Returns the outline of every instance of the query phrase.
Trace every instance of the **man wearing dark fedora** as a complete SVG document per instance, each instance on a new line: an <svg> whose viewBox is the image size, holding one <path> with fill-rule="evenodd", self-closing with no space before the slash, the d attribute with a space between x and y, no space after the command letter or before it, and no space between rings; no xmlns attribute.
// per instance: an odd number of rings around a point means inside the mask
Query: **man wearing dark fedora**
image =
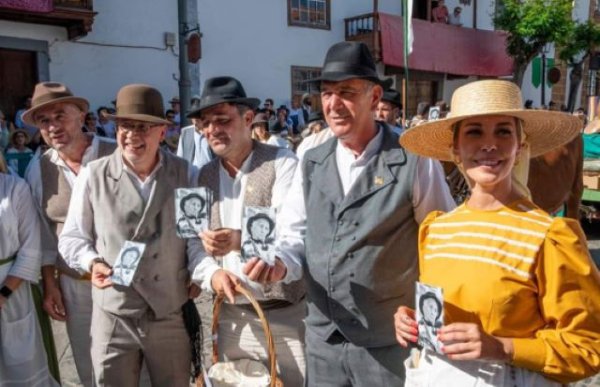
<svg viewBox="0 0 600 387"><path fill-rule="evenodd" d="M402 131L401 127L397 126L397 121L400 116L402 107L401 96L395 89L389 88L384 91L384 92L375 112L375 117L377 120L385 122L396 134L400 135Z"/></svg>
<svg viewBox="0 0 600 387"><path fill-rule="evenodd" d="M308 313L306 320L307 378L309 386L402 386L404 381L404 368L400 361L408 356L408 351L395 344L394 312L403 303L414 304L414 289L418 274L417 236L419 224L432 209L451 209L454 205L439 164L406 152L398 143L398 137L386 124L374 120L375 110L383 95L382 80L378 77L372 56L364 43L342 42L332 46L327 53L321 76L314 80L320 89L323 112L334 137L305 153L288 194L288 205L282 209L282 236L277 242L278 259L285 263L286 270L266 270L260 261L247 268L249 278L267 282L280 280L284 283L304 276L306 280Z"/></svg>
<svg viewBox="0 0 600 387"><path fill-rule="evenodd" d="M242 271L247 260L241 256L240 238L245 207L274 207L278 212L287 201L286 197L297 163L295 155L289 150L268 145L252 139L250 128L259 99L247 97L242 84L235 78L225 76L208 79L205 83L199 105L189 116L200 120L209 145L217 157L201 169L199 177L199 185L207 187L213 192L209 230L201 234L202 239L207 255L193 275L193 280L207 292L227 295L229 302L222 306L219 323L218 342L220 356L229 360L248 358L259 359L268 367L267 344L259 317L243 297L235 297L234 284L243 283L252 292L264 310L274 336L279 374L285 385L302 386L304 382L305 367L303 318L305 314L304 289L301 280L285 285L264 286L256 282L247 280ZM282 262L277 262L277 269L283 269Z"/></svg>
<svg viewBox="0 0 600 387"><path fill-rule="evenodd" d="M193 239L180 239L176 235L174 188L190 186L194 170L188 162L160 149L169 122L164 117L163 100L159 91L149 85L133 84L122 87L117 95L116 112L111 118L116 120L118 149L109 156L91 163L82 170L75 184L66 222L59 240L59 250L73 268L91 275L93 308L91 352L95 382L99 386L138 386L142 364L147 366L152 386L189 386L191 348L181 309L188 299L189 291L188 278L203 254L201 241ZM111 279L112 268L127 240L145 245L131 284L127 286L114 284Z"/></svg>
<svg viewBox="0 0 600 387"><path fill-rule="evenodd" d="M42 82L35 86L31 106L22 116L23 121L29 125L38 127L43 138L49 148L43 155L32 160L25 177L31 187L43 219L41 232L43 253L42 264L42 278L44 297L43 307L50 317L58 321L66 321L66 327L78 375L82 384L87 387L93 386L92 367L90 355L90 330L92 314L91 285L89 278L70 268L58 251L58 239L66 218L74 182L81 169L90 162L113 152L116 147L114 141L82 132L81 128L89 105L85 99L73 95L66 85L56 82Z"/></svg>

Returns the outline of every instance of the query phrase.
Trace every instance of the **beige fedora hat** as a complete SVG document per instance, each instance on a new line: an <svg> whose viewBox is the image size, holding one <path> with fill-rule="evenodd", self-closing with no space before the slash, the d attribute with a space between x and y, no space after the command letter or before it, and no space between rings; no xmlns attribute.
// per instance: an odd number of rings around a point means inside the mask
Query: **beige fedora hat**
<svg viewBox="0 0 600 387"><path fill-rule="evenodd" d="M72 103L79 107L84 113L88 111L89 107L89 104L87 100L83 98L74 96L72 92L64 84L57 82L41 82L36 85L33 94L31 104L31 108L23 113L22 120L29 125L35 126L34 113L40 109L56 103Z"/></svg>
<svg viewBox="0 0 600 387"><path fill-rule="evenodd" d="M106 116L111 119L127 119L160 124L171 125L171 122L165 119L163 101L162 96L157 89L145 84L131 84L123 87L119 90L116 100L116 114Z"/></svg>
<svg viewBox="0 0 600 387"><path fill-rule="evenodd" d="M512 82L500 80L484 80L470 83L457 89L452 96L451 110L447 118L436 121L432 121L419 125L404 132L400 139L400 144L406 149L416 154L444 161L452 161L451 150L453 143L453 129L456 123L468 118L493 115L502 115L515 117L521 120L523 124L522 128L526 136L530 149L530 157L536 157L572 140L582 129L581 121L575 116L561 112L541 110L527 110L522 108L522 97L519 87Z"/></svg>

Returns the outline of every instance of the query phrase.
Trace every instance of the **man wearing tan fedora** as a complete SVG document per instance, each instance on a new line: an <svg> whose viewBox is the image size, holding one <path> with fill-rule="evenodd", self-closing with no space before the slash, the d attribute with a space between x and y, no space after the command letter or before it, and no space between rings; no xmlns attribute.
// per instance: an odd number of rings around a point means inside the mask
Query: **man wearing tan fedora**
<svg viewBox="0 0 600 387"><path fill-rule="evenodd" d="M243 282L261 304L275 339L278 373L285 386L303 386L305 371L304 340L305 291L302 280L286 285L265 286L245 278L243 269L249 257L242 257L240 239L244 213L246 207L271 207L279 211L287 201L286 197L297 163L296 157L290 150L269 145L252 139L250 128L259 99L247 97L241 82L233 77L224 76L209 79L205 82L199 105L187 116L199 119L209 144L217 157L201 169L199 177L199 185L207 187L213 192L213 202L211 206L210 229L201 234L202 239L207 255L193 275L193 280L209 293L225 294L230 302L223 304L220 316L218 338L219 352L224 359L233 360L248 358L260 360L268 367L267 341L263 334L261 320L248 302L242 297L235 297L234 285Z"/></svg>
<svg viewBox="0 0 600 387"><path fill-rule="evenodd" d="M454 206L439 163L410 154L400 147L397 136L388 125L374 119L375 110L383 94L383 82L377 74L374 61L366 45L355 42L341 42L332 46L327 53L320 77L314 80L320 89L323 112L334 137L306 152L294 178L287 200L289 204L282 209L282 236L277 242L278 259L284 263L285 270L266 270L261 261L246 269L249 278L268 282L281 280L286 283L304 276L307 288L306 347L308 386L403 386L404 369L402 362L409 354L395 342L394 313L403 302L414 304L415 282L418 277L417 237L419 224L431 210L444 208L450 211Z"/></svg>
<svg viewBox="0 0 600 387"><path fill-rule="evenodd" d="M194 172L188 162L160 149L169 122L164 117L163 101L160 92L151 86L140 84L132 84L122 87L117 95L116 114L110 117L116 120L118 149L109 156L89 164L81 173L76 183L66 222L59 241L59 250L74 269L91 274L93 309L91 352L95 383L99 386L138 386L142 364L146 365L153 386L189 386L191 347L182 316L182 308L189 296L188 280L203 252L201 241L192 239L181 239L176 236L174 188L190 186ZM133 242L137 243L142 254L129 286L113 283L111 273L120 251Z"/></svg>
<svg viewBox="0 0 600 387"><path fill-rule="evenodd" d="M91 315L91 286L89 278L70 268L58 251L58 237L63 227L71 197L73 184L82 167L91 161L112 153L116 147L115 143L100 137L84 134L81 129L84 117L88 109L88 102L83 98L74 96L70 90L63 84L55 82L43 82L36 85L32 99L31 107L23 113L22 119L26 124L38 127L46 143L50 148L38 158L33 159L25 177L31 187L43 219L41 232L43 253L42 264L42 274L44 298L43 308L55 320L66 321L67 331L78 375L82 384L87 387L93 385L91 358L89 350L91 341L90 337Z"/></svg>

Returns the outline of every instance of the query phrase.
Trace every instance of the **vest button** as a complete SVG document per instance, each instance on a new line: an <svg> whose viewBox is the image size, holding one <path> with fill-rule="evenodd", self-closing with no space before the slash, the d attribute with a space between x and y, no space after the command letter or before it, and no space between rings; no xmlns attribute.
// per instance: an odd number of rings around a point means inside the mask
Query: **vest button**
<svg viewBox="0 0 600 387"><path fill-rule="evenodd" d="M154 276L154 280L157 281L159 281L160 278L158 274Z"/></svg>
<svg viewBox="0 0 600 387"><path fill-rule="evenodd" d="M354 273L350 273L350 277L354 277Z"/></svg>
<svg viewBox="0 0 600 387"><path fill-rule="evenodd" d="M354 222L354 226L359 226L359 222Z"/></svg>
<svg viewBox="0 0 600 387"><path fill-rule="evenodd" d="M158 254L153 254L152 257L153 259L157 259L158 258Z"/></svg>
<svg viewBox="0 0 600 387"><path fill-rule="evenodd" d="M355 319L351 319L352 326L353 325L358 325L358 321Z"/></svg>

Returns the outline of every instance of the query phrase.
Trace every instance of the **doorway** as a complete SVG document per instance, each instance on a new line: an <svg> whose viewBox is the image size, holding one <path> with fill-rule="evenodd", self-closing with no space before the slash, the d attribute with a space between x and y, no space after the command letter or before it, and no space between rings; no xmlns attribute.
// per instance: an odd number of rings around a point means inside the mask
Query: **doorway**
<svg viewBox="0 0 600 387"><path fill-rule="evenodd" d="M0 108L11 121L14 122L14 116L16 111L23 107L24 99L32 94L35 85L38 81L38 68L36 51L29 51L12 49L0 48L0 86Z"/></svg>

